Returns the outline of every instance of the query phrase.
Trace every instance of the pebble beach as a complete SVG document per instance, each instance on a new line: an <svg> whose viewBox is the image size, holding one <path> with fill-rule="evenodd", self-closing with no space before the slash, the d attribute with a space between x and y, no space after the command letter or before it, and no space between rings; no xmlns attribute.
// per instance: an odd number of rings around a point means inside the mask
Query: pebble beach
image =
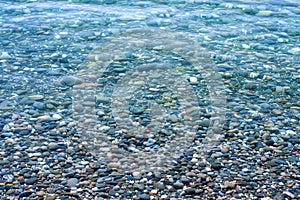
<svg viewBox="0 0 300 200"><path fill-rule="evenodd" d="M84 200L125 199L144 200L211 199L281 200L300 199L300 2L296 0L227 1L223 0L160 0L138 1L92 0L44 1L34 0L0 1L0 200L26 199L47 200L63 200L80 199Z"/></svg>

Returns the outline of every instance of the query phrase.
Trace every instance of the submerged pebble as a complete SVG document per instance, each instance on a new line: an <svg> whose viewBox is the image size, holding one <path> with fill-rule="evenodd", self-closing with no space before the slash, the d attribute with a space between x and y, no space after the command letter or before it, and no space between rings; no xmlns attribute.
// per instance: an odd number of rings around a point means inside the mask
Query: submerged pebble
<svg viewBox="0 0 300 200"><path fill-rule="evenodd" d="M14 3L1 1L0 6L1 21L0 84L0 193L3 199L150 199L300 199L299 184L299 144L300 140L299 61L299 2L270 0L257 2L193 1L117 1L113 0L97 1L40 2L29 0ZM195 60L201 62L197 66Z"/></svg>

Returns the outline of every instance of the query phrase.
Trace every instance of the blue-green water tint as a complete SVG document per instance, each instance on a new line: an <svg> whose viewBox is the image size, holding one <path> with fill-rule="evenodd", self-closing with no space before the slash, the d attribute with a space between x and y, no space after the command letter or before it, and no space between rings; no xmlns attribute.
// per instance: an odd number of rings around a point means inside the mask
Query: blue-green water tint
<svg viewBox="0 0 300 200"><path fill-rule="evenodd" d="M244 83L241 79L249 77L251 73L257 73L259 78L270 75L274 77L280 77L280 80L272 79L267 85L262 82L257 83L262 90L273 91L276 86L295 88L293 95L298 94L298 82L293 80L299 78L299 34L300 14L299 1L234 1L230 2L220 1L111 1L77 1L0 1L1 52L4 52L1 71L1 76L14 75L16 79L11 82L2 78L3 94L12 92L15 84L19 81L27 81L35 83L37 87L32 89L47 94L48 89L43 82L49 78L58 77L66 73L75 74L93 48L98 46L109 37L112 37L132 28L160 28L175 33L179 31L184 32L190 37L198 41L208 54L212 55L221 74L231 69L236 76L232 83ZM5 54L22 58L18 60L7 60ZM6 102L14 107L16 103ZM242 84L240 87L247 87Z"/></svg>
<svg viewBox="0 0 300 200"><path fill-rule="evenodd" d="M18 176L21 162L25 172L30 171L29 164L36 165L38 169L48 169L45 163L56 167L58 158L67 163L65 168L79 165L78 170L91 163L98 165L100 163L111 168L120 168L133 170L152 166L144 162L138 167L134 161L143 160L139 157L122 160L121 166L116 166L112 150L124 150L116 153L118 161L137 152L154 162L159 159L151 156L161 153L163 158L172 157L167 174L176 181L180 175L191 169L204 170L208 178L191 180L206 188L210 179L223 184L210 191L205 189L206 194L199 194L199 199L210 199L204 195L211 194L213 200L226 189L233 189L236 184L250 194L245 199L257 192L252 188L268 188L260 197L277 195L272 188L277 188L282 198L296 196L299 191L299 164L300 74L300 2L296 0L228 1L224 0L118 1L113 0L25 1L0 1L0 142L1 192L8 189L3 186L3 180L11 185L13 175L4 173L14 170ZM83 154L81 147L85 130L77 129L75 120L85 125L91 125L101 132L104 141L114 145L107 145L111 154L96 158L88 154ZM167 111L154 113L166 118L160 130L148 137L144 135L136 137L137 133L128 131L130 123L143 128L149 125L154 118L148 110L162 111L165 107ZM174 148L170 145L173 138L185 138L185 132L181 130L185 113L180 112L180 103L187 107L186 102L192 102L198 109L190 109L191 124L196 131L192 136ZM221 136L219 142L208 145L209 130ZM222 118L226 120L220 129L213 129L212 121ZM179 83L190 90L176 94L174 85ZM176 198L186 199L193 189L184 193L174 191ZM31 185L13 196L29 196ZM110 170L101 169L98 175L111 178ZM159 82L153 78L151 82L143 85L144 80L136 79L140 78L159 77ZM192 65L202 57L206 68ZM91 80L85 84L86 90L80 91L84 77ZM94 108L90 118L84 106ZM288 184L277 183L280 174ZM133 99L126 99L126 90L132 93ZM209 73L216 74L217 79L210 79ZM221 96L223 101L213 101L215 97ZM65 161L73 156L76 163ZM237 178L237 183L224 184ZM74 110L82 114L74 118ZM76 91L81 101L76 103ZM136 35L133 29L141 32L141 36ZM134 81L133 86L126 88L127 84ZM156 28L155 37L149 36ZM165 44L163 48L152 44ZM165 83L171 83L172 87L167 88ZM125 183L131 185L124 190L130 190L132 183ZM130 194L122 199L131 199ZM110 179L108 185L116 183ZM84 141L92 144L94 137L90 141ZM223 163L214 162L215 158ZM176 188L184 187L179 183ZM115 98L121 102L111 101ZM90 147L97 151L96 146ZM140 38L144 43L138 43ZM154 125L151 130L157 130ZM205 153L212 150L212 154Z"/></svg>
<svg viewBox="0 0 300 200"><path fill-rule="evenodd" d="M194 40L198 41L208 54L211 54L221 74L231 70L235 77L231 80L232 88L238 87L243 88L248 87L244 79L256 77L262 78L265 76L280 77L280 80L272 79L266 84L262 81L255 82L253 88L261 88L261 91L271 91L270 96L277 86L284 87L292 87L293 95L298 95L298 82L293 80L299 78L299 38L300 10L298 1L236 1L230 2L218 1L109 1L0 1L1 22L1 48L4 53L1 71L2 76L14 75L15 80L2 79L2 94L12 92L18 82L22 81L35 83L35 87L29 90L49 94L49 87L56 87L50 83L45 87L45 81L50 79L57 78L65 74L75 74L93 49L101 44L109 37L113 37L133 28L160 28L174 33L179 32L185 33ZM20 57L20 60L5 60L6 53ZM6 106L19 107L19 103L5 102ZM282 73L287 69L289 73ZM11 67L12 63L17 66ZM22 90L22 86L17 86Z"/></svg>

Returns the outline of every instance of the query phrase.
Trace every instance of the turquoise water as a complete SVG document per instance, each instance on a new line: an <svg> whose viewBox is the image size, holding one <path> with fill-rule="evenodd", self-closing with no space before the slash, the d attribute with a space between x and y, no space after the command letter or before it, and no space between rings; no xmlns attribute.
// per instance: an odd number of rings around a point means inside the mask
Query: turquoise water
<svg viewBox="0 0 300 200"><path fill-rule="evenodd" d="M29 178L37 173L45 174L38 179L47 185L47 174L55 174L62 179L56 185L68 192L73 185L79 198L86 197L84 193L75 187L78 181L86 180L77 171L87 168L93 191L84 186L89 195L96 196L102 192L109 197L128 199L150 192L159 197L165 194L178 198L217 198L218 194L224 198L232 197L223 190L231 189L246 195L240 198L248 199L259 195L274 197L283 190L286 198L299 198L299 172L300 88L300 2L296 0L232 1L213 0L129 1L100 0L72 1L0 1L0 104L1 162L0 190L8 199L18 196L37 198L39 191L58 196L63 195L56 191L46 191ZM162 171L163 177L171 177L180 183L174 191L155 193L151 189L131 189L132 182L128 174L141 170ZM124 188L132 193L109 193L116 180L110 180L112 171L118 179L126 177ZM276 181L283 177L294 184L280 184ZM29 170L26 164L36 166L37 170L25 175ZM191 184L177 177L187 173ZM59 162L61 166L68 166L65 172L56 171ZM206 181L215 184L212 191L206 188ZM185 189L199 187L204 190L190 192ZM145 174L147 181L157 180ZM267 188L268 192L260 192L257 188ZM18 176L25 176L25 185ZM98 183L107 182L104 189ZM253 181L251 187L244 183ZM108 168L99 170L99 166ZM281 171L274 175L276 169Z"/></svg>

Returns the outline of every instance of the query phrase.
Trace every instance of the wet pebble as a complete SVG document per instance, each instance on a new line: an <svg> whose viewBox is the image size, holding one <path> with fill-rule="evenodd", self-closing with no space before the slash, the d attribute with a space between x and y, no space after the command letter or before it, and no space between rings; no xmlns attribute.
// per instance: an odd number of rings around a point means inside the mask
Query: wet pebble
<svg viewBox="0 0 300 200"><path fill-rule="evenodd" d="M32 178L29 178L26 180L25 181L26 184L31 185L35 184L38 180L38 178L34 177L30 177Z"/></svg>
<svg viewBox="0 0 300 200"><path fill-rule="evenodd" d="M72 178L67 181L67 185L70 187L76 187L78 183L78 179L76 178Z"/></svg>
<svg viewBox="0 0 300 200"><path fill-rule="evenodd" d="M79 84L83 82L78 78L74 76L65 76L61 78L60 82L62 85L73 86L77 84Z"/></svg>
<svg viewBox="0 0 300 200"><path fill-rule="evenodd" d="M299 60L298 29L299 3L286 1L236 2L195 2L191 4L184 2L137 1L128 7L114 0L104 0L102 5L92 2L79 5L69 2L39 4L20 2L12 4L2 1L0 13L3 18L0 28L2 33L0 60L1 64L0 95L0 180L0 192L4 199L29 199L42 198L48 200L69 198L80 199L88 198L99 199L218 199L223 198L300 199L297 185L299 160L298 146L300 141L299 133ZM226 123L219 130L221 137L216 144L205 143L211 135L207 133L208 128L216 128L218 120L224 117ZM148 32L144 28L170 31L170 35L162 34L158 38L165 39L162 46L155 38L139 40L139 31L146 36ZM185 145L176 140L180 134L188 134L185 129L190 121L195 122L193 139ZM164 113L160 128L150 129L158 122L151 114L157 104ZM166 167L160 165L154 169L137 164L144 160L150 165L160 159L172 163ZM116 111L118 107L116 96L124 98L131 105L120 113ZM214 99L219 92L225 100L224 115L219 116L219 98ZM95 122L96 131L87 130L89 121ZM139 26L133 37L128 31ZM196 109L179 110L192 104ZM140 130L150 131L149 135L139 134ZM181 42L185 35L189 39L189 43ZM76 105L76 96L84 100ZM156 155L155 159L147 160L148 155ZM120 155L115 156L111 151L121 151ZM197 40L202 49L194 48ZM191 118L185 117L186 113L193 113ZM116 88L121 90L123 94L116 94ZM41 26L40 21L42 15L45 23ZM121 81L130 75L127 83ZM132 87L129 95L126 87ZM81 114L75 119L75 111ZM124 127L118 125L124 119ZM120 36L124 31L130 35ZM92 98L83 98L92 93ZM199 100L192 101L196 94ZM105 158L107 152L109 159Z"/></svg>

